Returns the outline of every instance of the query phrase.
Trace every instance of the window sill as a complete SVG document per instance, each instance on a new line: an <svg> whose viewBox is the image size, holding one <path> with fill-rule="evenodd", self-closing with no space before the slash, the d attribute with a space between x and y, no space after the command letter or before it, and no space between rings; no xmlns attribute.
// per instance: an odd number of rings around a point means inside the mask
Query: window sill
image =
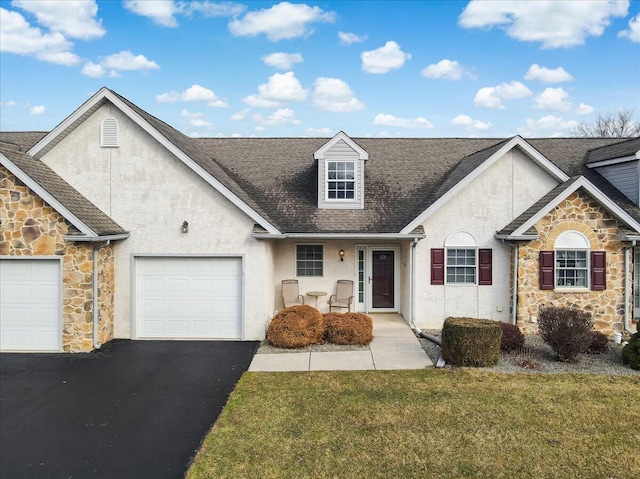
<svg viewBox="0 0 640 479"><path fill-rule="evenodd" d="M554 288L553 292L560 293L586 293L591 292L591 289L582 287L579 287L575 288Z"/></svg>

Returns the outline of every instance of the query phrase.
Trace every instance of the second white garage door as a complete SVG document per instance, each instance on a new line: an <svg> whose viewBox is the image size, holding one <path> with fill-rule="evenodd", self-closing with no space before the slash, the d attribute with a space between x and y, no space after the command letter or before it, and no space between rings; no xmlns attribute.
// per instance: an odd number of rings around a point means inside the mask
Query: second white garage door
<svg viewBox="0 0 640 479"><path fill-rule="evenodd" d="M242 259L235 257L137 257L135 261L136 281L136 336L140 338L207 339L242 339Z"/></svg>

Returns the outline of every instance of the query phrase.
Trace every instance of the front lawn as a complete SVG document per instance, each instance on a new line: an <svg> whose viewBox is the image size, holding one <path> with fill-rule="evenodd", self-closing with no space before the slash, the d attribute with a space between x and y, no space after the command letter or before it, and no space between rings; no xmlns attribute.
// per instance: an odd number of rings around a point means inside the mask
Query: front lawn
<svg viewBox="0 0 640 479"><path fill-rule="evenodd" d="M503 374L467 369L466 370L381 371L278 373L247 373L242 377L218 421L207 437L188 474L187 478L412 478L600 478L607 479L638 478L640 473L640 427L638 421L640 390L640 378L569 374Z"/></svg>

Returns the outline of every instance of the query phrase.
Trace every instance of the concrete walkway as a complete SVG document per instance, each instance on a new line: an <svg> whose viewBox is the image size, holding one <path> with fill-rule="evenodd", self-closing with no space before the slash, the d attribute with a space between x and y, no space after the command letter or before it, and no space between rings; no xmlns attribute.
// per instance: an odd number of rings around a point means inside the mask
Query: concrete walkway
<svg viewBox="0 0 640 479"><path fill-rule="evenodd" d="M316 371L339 370L381 370L404 369L422 369L434 365L423 349L411 329L399 314L371 314L374 323L373 332L374 339L369 346L369 350L360 351L316 352L303 351L286 353L266 354L258 352L255 356L248 371Z"/></svg>

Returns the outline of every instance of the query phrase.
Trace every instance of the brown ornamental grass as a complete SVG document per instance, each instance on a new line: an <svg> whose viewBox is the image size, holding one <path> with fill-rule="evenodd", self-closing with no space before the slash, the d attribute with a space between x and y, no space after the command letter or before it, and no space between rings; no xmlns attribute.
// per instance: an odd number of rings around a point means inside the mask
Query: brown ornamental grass
<svg viewBox="0 0 640 479"><path fill-rule="evenodd" d="M324 333L324 322L322 314L316 309L307 305L299 305L280 310L273 318L268 328L267 335L267 339L276 347L292 349L293 348L299 348L315 344L321 341Z"/></svg>
<svg viewBox="0 0 640 479"><path fill-rule="evenodd" d="M341 345L365 345L370 343L373 337L373 325L372 318L367 315L360 313L328 313L324 315L325 328L324 339L329 342Z"/></svg>

